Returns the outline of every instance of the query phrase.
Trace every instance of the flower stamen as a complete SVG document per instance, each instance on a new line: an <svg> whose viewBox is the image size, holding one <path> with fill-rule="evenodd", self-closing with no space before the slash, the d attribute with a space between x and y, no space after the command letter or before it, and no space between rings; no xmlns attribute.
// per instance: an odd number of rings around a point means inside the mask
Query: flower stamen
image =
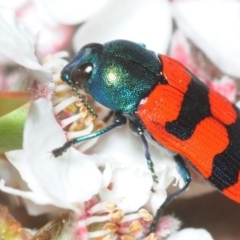
<svg viewBox="0 0 240 240"><path fill-rule="evenodd" d="M88 212L91 214L106 212L109 212L110 213L116 210L116 205L114 203L110 202L101 202L97 204L92 207Z"/></svg>
<svg viewBox="0 0 240 240"><path fill-rule="evenodd" d="M71 104L73 104L76 100L77 102L78 98L73 96L63 101L56 106L54 106L54 111L55 115L59 114L59 113L65 109L65 108Z"/></svg>
<svg viewBox="0 0 240 240"><path fill-rule="evenodd" d="M153 217L147 210L142 208L142 210L141 208L138 212L129 214L124 216L124 217L121 222L122 223L126 222L131 221L142 218L144 221L148 221L147 222L152 220L153 218Z"/></svg>
<svg viewBox="0 0 240 240"><path fill-rule="evenodd" d="M88 225L90 225L94 223L104 222L109 221L109 215L106 215L102 216L92 216L86 219L87 226Z"/></svg>
<svg viewBox="0 0 240 240"><path fill-rule="evenodd" d="M104 240L106 239L102 237L105 236L106 236L112 232L109 230L98 230L100 231L88 232L88 237L93 239L97 239L96 238L100 240L100 239L104 239Z"/></svg>
<svg viewBox="0 0 240 240"><path fill-rule="evenodd" d="M68 140L69 140L83 136L88 134L91 133L94 128L94 126L92 122L84 129L85 130L70 132L66 132L66 136Z"/></svg>
<svg viewBox="0 0 240 240"><path fill-rule="evenodd" d="M63 128L64 128L70 124L75 122L77 120L81 118L82 116L82 114L80 113L75 115L74 115L70 117L59 121L59 122L62 127Z"/></svg>
<svg viewBox="0 0 240 240"><path fill-rule="evenodd" d="M115 223L119 222L123 219L124 215L125 214L123 210L118 210L112 213L110 213L110 221Z"/></svg>
<svg viewBox="0 0 240 240"><path fill-rule="evenodd" d="M135 238L131 236L129 236L125 235L121 237L121 240L134 240Z"/></svg>
<svg viewBox="0 0 240 240"><path fill-rule="evenodd" d="M119 233L124 234L129 234L129 235L138 233L142 230L142 226L140 222L138 221L134 221L127 227L120 227L118 231Z"/></svg>

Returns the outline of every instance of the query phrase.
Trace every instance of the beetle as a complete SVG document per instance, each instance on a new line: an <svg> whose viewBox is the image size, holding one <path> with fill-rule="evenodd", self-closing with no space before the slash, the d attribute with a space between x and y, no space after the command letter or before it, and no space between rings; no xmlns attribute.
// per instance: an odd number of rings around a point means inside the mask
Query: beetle
<svg viewBox="0 0 240 240"><path fill-rule="evenodd" d="M149 135L154 140L174 153L179 172L185 183L184 187L169 195L164 203L158 210L149 231L154 233L165 205L173 198L182 192L188 187L191 180L191 176L182 158L187 159L201 174L205 178L228 197L240 203L240 119L240 110L221 95L210 89L181 64L177 61L166 56L157 54L147 49L144 45L124 40L115 40L104 44L92 43L84 46L70 63L62 70L61 78L73 88L91 113L96 114L78 92L78 89L83 89L97 101L111 110L115 117L113 123L102 130L68 141L60 148L53 150L54 156L60 156L69 146L101 135L128 122L132 130L139 135L145 150L145 157L154 182L158 182L148 148L148 143L145 135Z"/></svg>

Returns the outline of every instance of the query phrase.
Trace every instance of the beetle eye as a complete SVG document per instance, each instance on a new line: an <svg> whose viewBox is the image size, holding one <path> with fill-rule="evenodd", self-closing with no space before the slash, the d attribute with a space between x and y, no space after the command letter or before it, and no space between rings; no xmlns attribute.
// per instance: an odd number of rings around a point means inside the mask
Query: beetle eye
<svg viewBox="0 0 240 240"><path fill-rule="evenodd" d="M74 68L71 74L71 79L74 85L75 85L80 88L85 88L88 81L91 75L93 67L91 63L88 63L84 64L79 67Z"/></svg>

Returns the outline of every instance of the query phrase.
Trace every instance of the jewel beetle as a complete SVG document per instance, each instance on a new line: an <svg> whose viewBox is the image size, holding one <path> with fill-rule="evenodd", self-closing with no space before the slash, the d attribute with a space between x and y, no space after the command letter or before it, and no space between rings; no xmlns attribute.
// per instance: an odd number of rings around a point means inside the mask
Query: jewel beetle
<svg viewBox="0 0 240 240"><path fill-rule="evenodd" d="M145 135L149 135L154 140L174 153L179 172L185 183L183 188L168 196L165 202L158 210L149 231L154 232L164 207L169 201L187 188L191 180L191 176L182 158L186 159L200 172L202 176L214 185L228 197L240 203L240 110L221 95L210 89L181 64L177 61L166 56L157 54L149 50L143 45L124 40L115 40L103 44L93 43L84 46L77 55L62 71L61 78L77 92L80 87L98 102L110 109L114 114L114 120L112 124L101 130L69 141L60 148L53 150L54 156L59 156L72 145L98 136L124 124L128 123L133 131L138 134L142 141L145 151L145 157L154 182L158 182L148 148L148 143ZM91 113L95 114L91 108L78 92L78 94Z"/></svg>

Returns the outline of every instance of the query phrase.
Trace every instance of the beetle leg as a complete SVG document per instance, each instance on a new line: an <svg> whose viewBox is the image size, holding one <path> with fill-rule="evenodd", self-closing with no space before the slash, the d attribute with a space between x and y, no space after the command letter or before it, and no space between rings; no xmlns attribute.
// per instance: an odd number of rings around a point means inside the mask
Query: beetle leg
<svg viewBox="0 0 240 240"><path fill-rule="evenodd" d="M140 137L143 144L145 155L146 161L147 159L147 164L148 168L151 172L152 177L153 181L153 182L158 183L158 178L154 170L154 164L153 164L149 150L148 142L147 141L144 135L144 132L141 126L138 125L134 122L130 121L130 126L133 131L137 133ZM154 192L154 189L153 186L151 190Z"/></svg>
<svg viewBox="0 0 240 240"><path fill-rule="evenodd" d="M116 115L114 123L105 128L100 130L96 132L91 133L87 135L72 139L73 140L68 141L61 147L54 149L52 152L55 157L57 157L61 155L70 147L75 144L97 137L115 128L123 125L127 123L127 118L123 115Z"/></svg>
<svg viewBox="0 0 240 240"><path fill-rule="evenodd" d="M148 167L151 172L153 181L156 183L158 183L158 178L155 172L154 168L154 164L153 164L149 150L148 142L147 141L142 131L141 131L138 133L142 141L144 147L145 153L145 159L146 157ZM152 187L152 191L154 192L154 190Z"/></svg>
<svg viewBox="0 0 240 240"><path fill-rule="evenodd" d="M191 176L189 171L185 163L180 155L175 155L174 158L177 165L178 171L180 175L183 179L185 184L184 185L182 188L176 191L168 196L165 201L159 208L157 211L157 212L150 227L150 233L155 232L160 218L161 217L165 207L172 199L176 197L180 194L187 189L191 181Z"/></svg>

